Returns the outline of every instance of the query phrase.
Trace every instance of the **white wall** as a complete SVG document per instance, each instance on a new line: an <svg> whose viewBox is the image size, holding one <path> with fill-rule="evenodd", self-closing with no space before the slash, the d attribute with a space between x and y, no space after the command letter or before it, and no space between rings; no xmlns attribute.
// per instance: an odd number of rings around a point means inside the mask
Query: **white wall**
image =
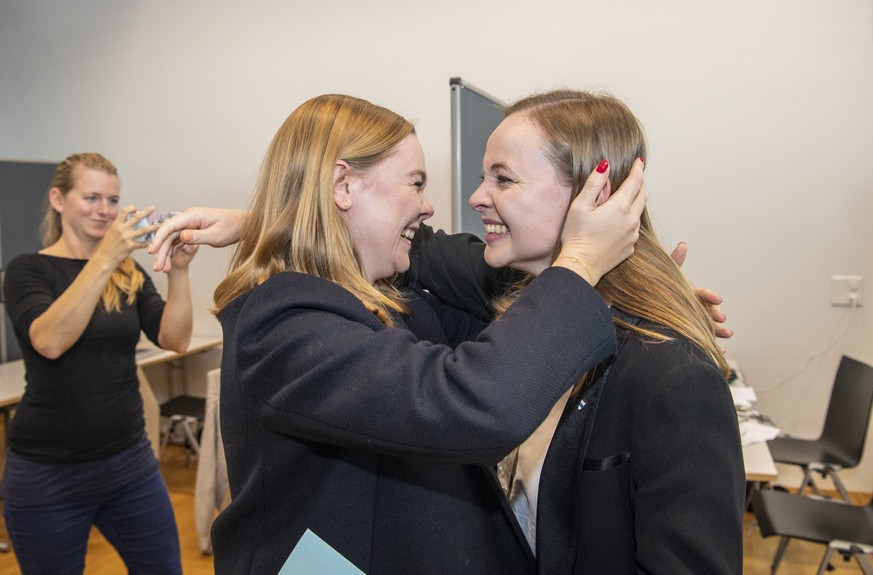
<svg viewBox="0 0 873 575"><path fill-rule="evenodd" d="M844 353L873 363L873 225L873 6L869 0L737 0L717 3L686 0L592 2L581 0L411 2L407 0L309 2L281 0L96 1L0 0L0 159L56 162L75 151L100 150L120 167L125 201L172 211L196 204L243 208L266 145L287 114L303 100L323 92L351 93L385 105L415 120L429 163L429 195L437 210L434 225L450 227L450 77L457 76L507 101L537 90L561 86L607 88L624 98L644 122L650 139L647 178L651 209L667 245L686 239L691 247L685 269L693 282L719 290L737 335L724 345L759 392L761 408L793 435L817 436L839 356ZM202 251L194 263L198 333L221 333L208 311L213 287L224 273L229 251ZM829 277L835 273L865 276L865 307L854 311L829 306ZM873 490L873 457L867 457L859 469L843 474L853 491Z"/></svg>

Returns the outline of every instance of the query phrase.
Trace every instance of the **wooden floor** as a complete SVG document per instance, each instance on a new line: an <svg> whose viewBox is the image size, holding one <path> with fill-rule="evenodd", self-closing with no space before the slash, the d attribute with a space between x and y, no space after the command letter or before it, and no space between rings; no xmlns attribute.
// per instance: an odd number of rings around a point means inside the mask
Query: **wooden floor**
<svg viewBox="0 0 873 575"><path fill-rule="evenodd" d="M183 567L185 575L198 575L213 574L212 557L203 555L200 551L194 526L193 501L196 461L186 466L186 456L183 447L170 445L162 458L161 467L171 495L180 535ZM747 514L744 541L744 575L769 575L770 565L778 543L778 538L762 539L751 514ZM799 541L791 541L777 575L798 575L815 574L825 547ZM96 529L92 533L86 560L86 575L118 575L126 572L117 554ZM13 551L0 554L0 575L15 575L19 574ZM861 573L856 561L844 562L840 556L833 561L834 570L829 573L836 575ZM869 501L870 495L856 495L855 502L860 505ZM0 541L7 541L5 527L0 520Z"/></svg>

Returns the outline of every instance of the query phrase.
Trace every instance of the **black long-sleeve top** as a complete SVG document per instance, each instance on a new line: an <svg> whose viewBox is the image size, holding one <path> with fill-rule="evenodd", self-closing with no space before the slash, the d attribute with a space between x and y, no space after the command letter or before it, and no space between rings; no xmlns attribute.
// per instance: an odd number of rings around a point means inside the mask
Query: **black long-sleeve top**
<svg viewBox="0 0 873 575"><path fill-rule="evenodd" d="M40 355L31 345L29 334L30 326L73 282L88 260L63 258L40 254L25 254L14 258L7 268L4 281L4 295L8 314L21 349L26 371L26 388L11 425L9 447L18 455L37 462L73 462L100 459L112 456L137 443L144 435L144 416L135 363L135 348L142 330L156 344L165 303L147 274L137 266L146 279L133 304L128 305L123 297L121 312L106 312L99 304L80 339L59 358L53 360Z"/></svg>

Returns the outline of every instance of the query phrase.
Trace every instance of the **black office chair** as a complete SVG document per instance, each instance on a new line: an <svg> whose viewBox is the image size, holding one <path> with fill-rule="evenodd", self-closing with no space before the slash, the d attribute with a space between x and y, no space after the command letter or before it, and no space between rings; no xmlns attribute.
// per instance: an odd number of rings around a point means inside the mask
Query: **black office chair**
<svg viewBox="0 0 873 575"><path fill-rule="evenodd" d="M815 495L822 496L812 475L815 471L823 478L829 477L845 502L851 500L838 474L839 470L855 467L859 462L863 453L873 404L873 367L843 355L837 370L821 435L818 439L810 440L780 437L767 442L774 462L798 465L804 470L804 477L798 492L803 495L809 486Z"/></svg>
<svg viewBox="0 0 873 575"><path fill-rule="evenodd" d="M186 395L179 395L160 405L161 416L169 419L169 426L163 435L161 445L162 454L171 436L180 428L183 433L189 461L197 457L200 451L200 437L205 415L205 398Z"/></svg>
<svg viewBox="0 0 873 575"><path fill-rule="evenodd" d="M790 539L795 538L826 545L827 548L816 574L823 575L828 569L833 552L837 552L848 558L854 555L864 575L873 575L873 565L869 559L873 551L873 502L863 506L857 506L838 501L768 489L756 492L752 499L752 507L762 535L766 537L777 535L782 537L771 567L771 575L775 574Z"/></svg>

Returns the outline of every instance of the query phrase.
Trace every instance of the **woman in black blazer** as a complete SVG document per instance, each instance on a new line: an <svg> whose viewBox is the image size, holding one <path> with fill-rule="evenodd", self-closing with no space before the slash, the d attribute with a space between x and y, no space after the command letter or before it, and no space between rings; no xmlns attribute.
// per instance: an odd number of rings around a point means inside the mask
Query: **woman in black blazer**
<svg viewBox="0 0 873 575"><path fill-rule="evenodd" d="M742 572L742 532L745 479L736 414L725 378L727 369L706 310L655 235L646 212L641 219L641 234L633 255L602 278L595 288L610 305L620 345L617 355L588 373L557 402L546 422L501 465L501 476L520 524L536 554L539 574L557 575L597 573L738 574ZM483 258L493 267L509 266L528 274L505 296L493 302L472 243L439 234L424 236L415 252L414 273L430 292L454 306L482 314L487 309L499 313L515 300L533 276L564 256L559 239L560 222L589 169L607 172L612 186L618 186L646 153L642 128L627 107L615 98L583 92L559 91L528 97L508 109L506 118L489 139L483 164L484 180L469 202L482 214L486 241ZM607 201L608 189L598 201Z"/></svg>
<svg viewBox="0 0 873 575"><path fill-rule="evenodd" d="M215 300L224 335L221 390L221 423L232 501L216 520L212 532L216 574L277 573L287 562L307 530L367 574L532 574L535 565L494 477L493 466L534 430L561 394L582 373L615 352L609 312L591 285L631 252L646 193L640 192L641 170L612 206L594 206L606 178L595 173L568 220L567 254L534 281L501 322L486 327L437 302L413 285L402 295L390 278L407 270L412 239L433 210L424 193L426 178L423 154L411 124L393 112L359 99L329 94L303 103L286 120L269 147L229 275L216 288ZM543 374L543 381L531 381L527 373ZM176 224L188 226L187 215L181 214Z"/></svg>

